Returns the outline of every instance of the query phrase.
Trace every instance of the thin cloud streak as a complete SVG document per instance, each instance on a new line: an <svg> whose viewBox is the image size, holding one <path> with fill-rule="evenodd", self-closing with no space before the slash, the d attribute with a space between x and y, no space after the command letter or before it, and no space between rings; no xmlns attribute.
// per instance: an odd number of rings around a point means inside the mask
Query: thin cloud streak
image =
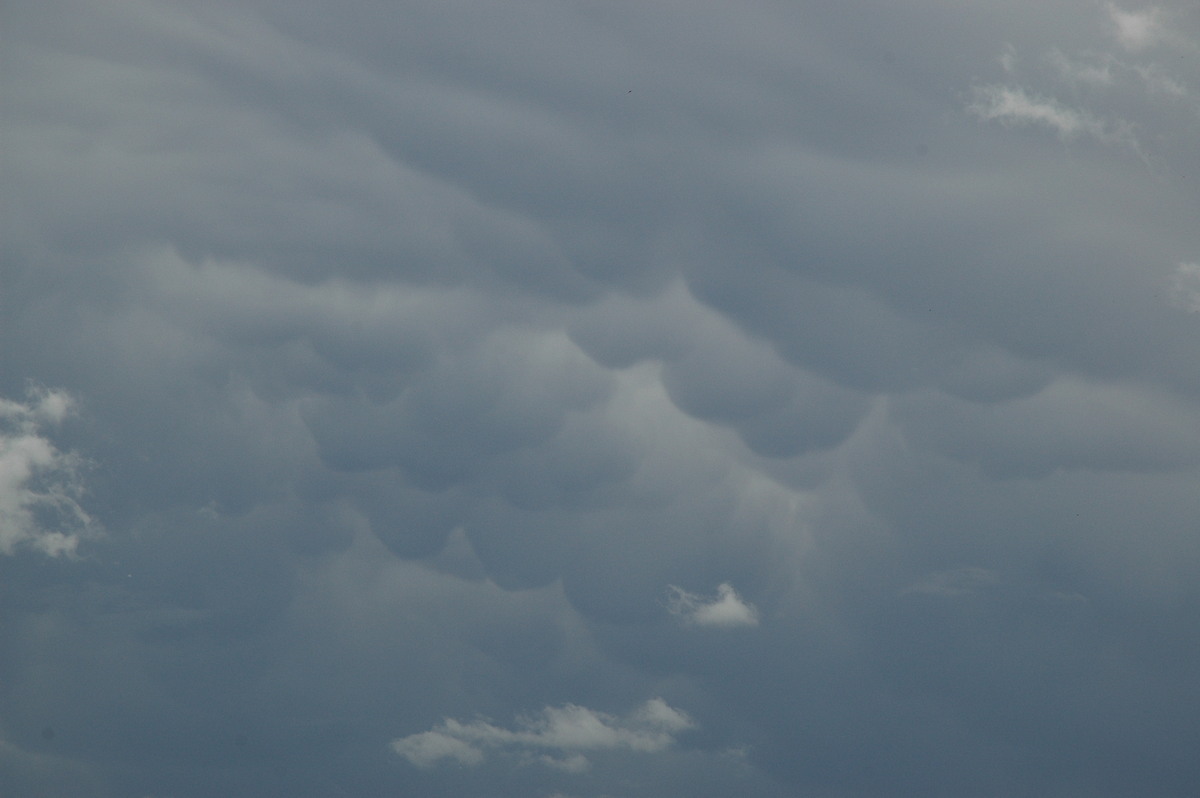
<svg viewBox="0 0 1200 798"><path fill-rule="evenodd" d="M641 753L655 753L672 746L678 734L695 728L696 724L683 712L670 706L660 698L653 698L623 718L570 704L559 707L546 707L536 716L518 719L515 729L507 729L482 720L465 723L447 718L430 731L399 738L392 742L393 750L417 767L428 768L448 759L469 767L481 765L485 760L487 751L500 751L525 755L542 750L553 750L558 756L539 755L535 761L570 772L579 772L588 768L590 763L582 752L625 750Z"/></svg>
<svg viewBox="0 0 1200 798"><path fill-rule="evenodd" d="M1137 143L1127 122L1106 122L1084 110L1068 107L1053 99L1029 94L1020 87L992 85L975 88L975 98L966 109L984 121L997 121L1005 125L1030 125L1049 128L1062 140L1067 141L1082 137L1090 137L1102 143L1125 143L1137 150Z"/></svg>

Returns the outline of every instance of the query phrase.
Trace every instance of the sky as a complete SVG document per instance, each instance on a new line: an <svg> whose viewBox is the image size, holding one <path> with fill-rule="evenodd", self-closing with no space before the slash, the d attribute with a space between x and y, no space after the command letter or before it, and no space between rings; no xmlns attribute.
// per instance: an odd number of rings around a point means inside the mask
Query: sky
<svg viewBox="0 0 1200 798"><path fill-rule="evenodd" d="M0 11L0 788L6 798L384 797L473 798L921 798L1191 796L1200 793L1200 189L1200 5L1178 2L875 0L869 2L504 0L7 0Z"/></svg>

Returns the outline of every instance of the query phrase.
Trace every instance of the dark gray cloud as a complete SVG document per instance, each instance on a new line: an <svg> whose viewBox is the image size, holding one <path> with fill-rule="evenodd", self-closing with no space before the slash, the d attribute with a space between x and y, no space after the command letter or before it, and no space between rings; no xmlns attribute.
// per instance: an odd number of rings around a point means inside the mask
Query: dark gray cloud
<svg viewBox="0 0 1200 798"><path fill-rule="evenodd" d="M1200 534L1200 16L1186 3L808 3L286 2L17 2L5 4L0 50L4 191L0 251L0 792L7 796L427 796L1192 795L1197 791Z"/></svg>

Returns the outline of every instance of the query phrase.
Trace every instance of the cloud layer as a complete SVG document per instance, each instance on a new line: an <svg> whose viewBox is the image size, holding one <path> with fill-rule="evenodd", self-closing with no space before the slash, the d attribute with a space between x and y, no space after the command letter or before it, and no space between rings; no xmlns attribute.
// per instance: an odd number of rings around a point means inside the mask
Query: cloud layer
<svg viewBox="0 0 1200 798"><path fill-rule="evenodd" d="M1190 3L1050 2L702 3L176 0L5 4L0 89L4 212L0 217L0 788L5 798L164 796L754 796L1191 795L1197 793L1200 543L1200 158L1200 19Z"/></svg>

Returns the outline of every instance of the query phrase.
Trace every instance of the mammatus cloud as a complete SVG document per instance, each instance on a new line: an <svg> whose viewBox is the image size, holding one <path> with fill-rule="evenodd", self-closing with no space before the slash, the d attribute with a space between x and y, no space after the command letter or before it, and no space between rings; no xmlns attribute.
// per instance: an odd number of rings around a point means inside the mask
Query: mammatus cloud
<svg viewBox="0 0 1200 798"><path fill-rule="evenodd" d="M731 628L745 626L757 626L759 621L757 608L743 599L729 583L723 583L718 586L717 594L714 598L708 599L673 585L669 586L668 609L672 614L680 618L685 624L721 628Z"/></svg>
<svg viewBox="0 0 1200 798"><path fill-rule="evenodd" d="M51 558L29 531L0 560L0 788L4 798L239 795L542 798L845 795L1198 795L1200 628L1200 402L1200 272L1199 47L1195 0L931 3L700 3L522 3L34 2L6 3L0 158L14 209L0 221L0 393L24 408L0 429L101 463L85 474L96 542L59 507L10 501L44 530L80 539L78 556ZM67 388L87 409L56 428L23 389L31 375ZM704 729L693 735L625 715L654 695L688 710ZM5 485L42 494L56 470L27 454Z"/></svg>
<svg viewBox="0 0 1200 798"><path fill-rule="evenodd" d="M660 698L653 698L622 719L570 703L560 707L546 707L535 718L518 718L515 729L506 729L480 719L467 723L447 718L430 731L393 740L392 749L417 767L428 768L448 759L470 767L483 764L488 750L505 751L568 772L581 772L591 765L584 752L623 750L645 753L662 751L673 744L677 735L696 726L687 714L670 706Z"/></svg>
<svg viewBox="0 0 1200 798"><path fill-rule="evenodd" d="M0 554L10 555L20 547L31 547L52 556L74 553L81 534L92 525L92 520L77 501L82 491L80 476L82 460L74 453L60 451L42 432L45 427L60 424L70 412L73 402L65 392L32 388L25 403L0 398Z"/></svg>

